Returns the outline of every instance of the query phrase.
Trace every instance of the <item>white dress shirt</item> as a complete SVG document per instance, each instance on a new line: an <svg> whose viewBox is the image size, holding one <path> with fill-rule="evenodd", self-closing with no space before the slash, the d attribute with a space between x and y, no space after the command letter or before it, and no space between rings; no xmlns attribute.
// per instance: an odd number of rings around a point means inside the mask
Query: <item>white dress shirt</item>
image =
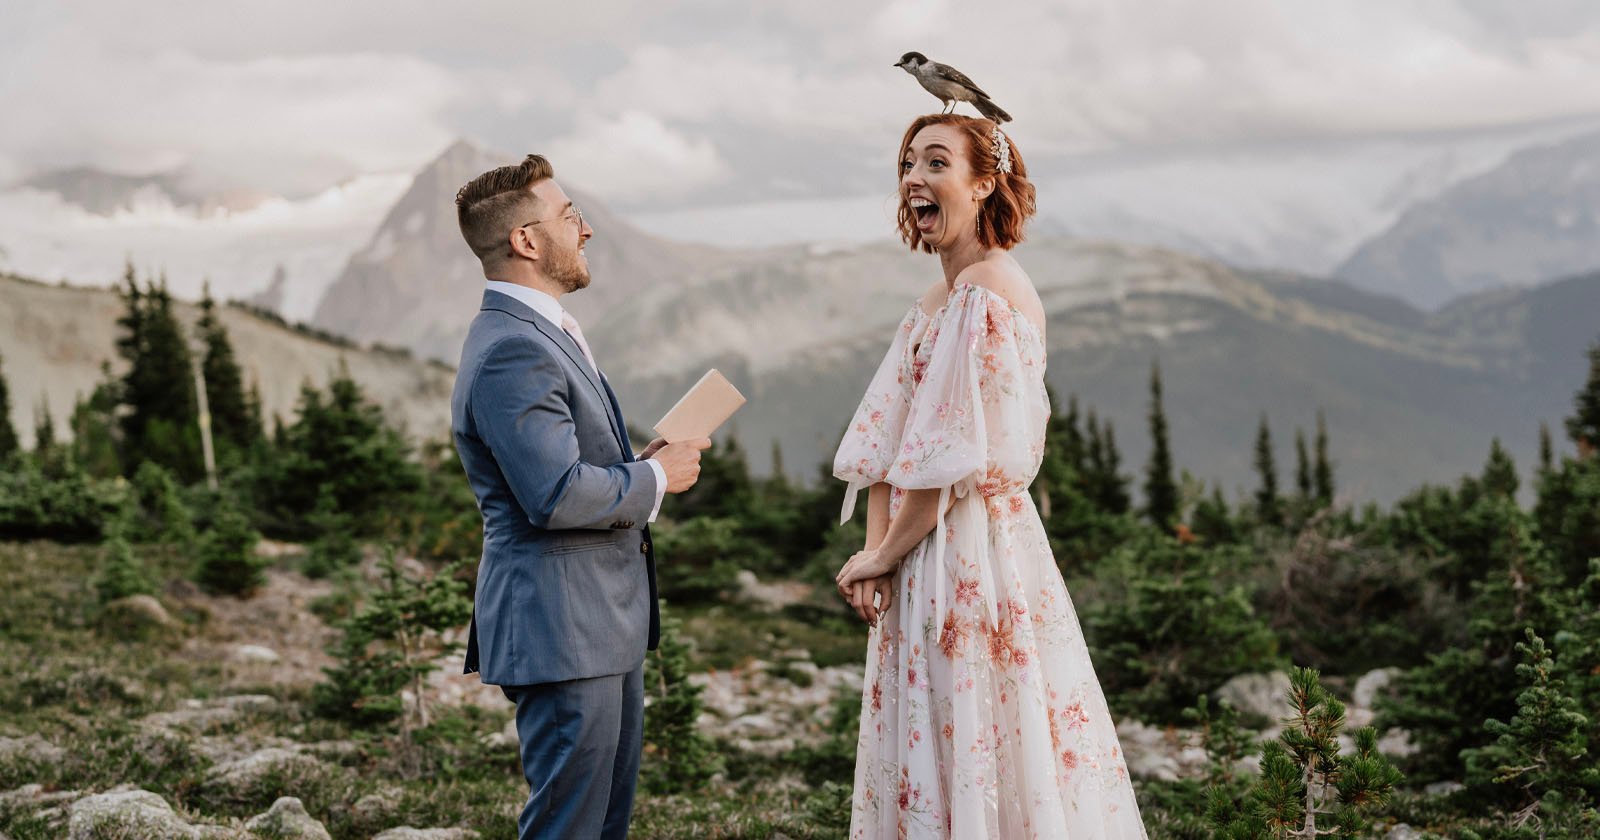
<svg viewBox="0 0 1600 840"><path fill-rule="evenodd" d="M557 299L541 291L517 284L500 281L489 280L486 284L488 290L504 294L524 304L560 330L565 316L571 317L560 304ZM656 478L655 495L655 502L647 522L654 522L658 515L666 491L667 481L663 466L652 458L644 461L650 466Z"/></svg>

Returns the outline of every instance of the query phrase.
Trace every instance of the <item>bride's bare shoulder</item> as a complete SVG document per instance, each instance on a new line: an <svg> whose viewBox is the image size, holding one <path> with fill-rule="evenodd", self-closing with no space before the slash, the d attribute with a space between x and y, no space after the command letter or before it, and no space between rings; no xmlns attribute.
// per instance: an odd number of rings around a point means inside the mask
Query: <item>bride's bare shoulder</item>
<svg viewBox="0 0 1600 840"><path fill-rule="evenodd" d="M988 289L1004 298L1037 325L1042 325L1045 319L1042 303L1028 275L1008 253L979 261L963 270L957 279L957 283L968 283Z"/></svg>

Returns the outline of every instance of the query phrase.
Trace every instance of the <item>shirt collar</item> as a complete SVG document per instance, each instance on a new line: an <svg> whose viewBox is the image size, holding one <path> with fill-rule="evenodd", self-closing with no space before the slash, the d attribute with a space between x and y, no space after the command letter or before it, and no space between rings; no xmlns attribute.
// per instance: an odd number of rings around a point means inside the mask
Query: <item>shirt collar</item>
<svg viewBox="0 0 1600 840"><path fill-rule="evenodd" d="M563 328L563 315L565 311L557 299L544 292L522 285L502 281L488 280L486 286L488 290L504 294L524 304L558 328Z"/></svg>

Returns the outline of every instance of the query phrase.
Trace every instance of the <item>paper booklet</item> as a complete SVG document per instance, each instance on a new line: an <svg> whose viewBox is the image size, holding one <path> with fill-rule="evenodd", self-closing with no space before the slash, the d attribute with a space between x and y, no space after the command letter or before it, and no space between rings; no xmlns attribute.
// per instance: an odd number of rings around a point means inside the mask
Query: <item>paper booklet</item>
<svg viewBox="0 0 1600 840"><path fill-rule="evenodd" d="M671 408L654 427L655 432L670 444L699 438L707 438L741 407L747 400L717 369L711 369Z"/></svg>

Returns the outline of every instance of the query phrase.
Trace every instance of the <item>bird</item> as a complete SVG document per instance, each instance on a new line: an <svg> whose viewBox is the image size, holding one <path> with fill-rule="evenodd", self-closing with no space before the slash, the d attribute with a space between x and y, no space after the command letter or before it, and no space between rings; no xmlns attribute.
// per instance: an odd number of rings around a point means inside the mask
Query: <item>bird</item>
<svg viewBox="0 0 1600 840"><path fill-rule="evenodd" d="M997 105L969 77L952 67L929 59L919 52L906 52L893 66L901 68L917 79L921 86L944 103L946 112L952 111L956 101L970 102L985 117L998 123L1011 121L1011 116Z"/></svg>

